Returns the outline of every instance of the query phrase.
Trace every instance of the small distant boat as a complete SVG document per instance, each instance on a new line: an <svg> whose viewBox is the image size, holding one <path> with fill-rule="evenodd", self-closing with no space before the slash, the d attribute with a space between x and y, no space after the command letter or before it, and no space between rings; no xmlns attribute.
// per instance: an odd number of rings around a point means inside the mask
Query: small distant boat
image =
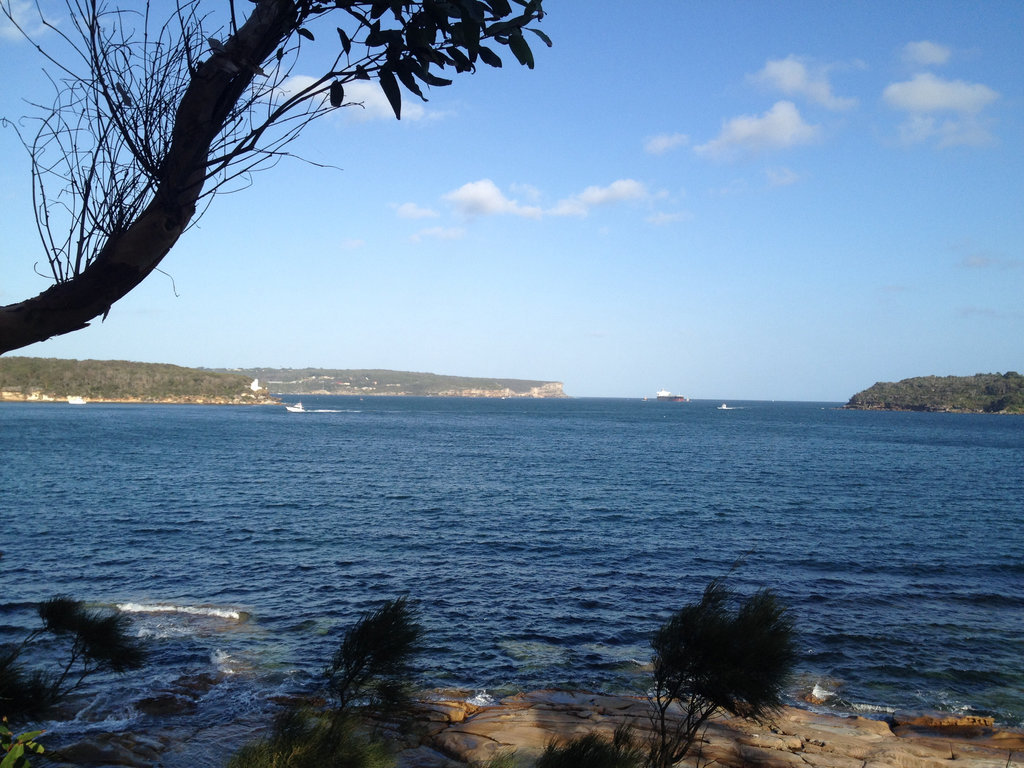
<svg viewBox="0 0 1024 768"><path fill-rule="evenodd" d="M301 401L291 405L285 405L287 411L290 412L302 413L306 411Z"/></svg>
<svg viewBox="0 0 1024 768"><path fill-rule="evenodd" d="M68 404L77 405L83 405L87 402L84 397L80 396L68 396L67 399Z"/></svg>
<svg viewBox="0 0 1024 768"><path fill-rule="evenodd" d="M725 403L723 403L716 409L721 410L734 410Z"/></svg>

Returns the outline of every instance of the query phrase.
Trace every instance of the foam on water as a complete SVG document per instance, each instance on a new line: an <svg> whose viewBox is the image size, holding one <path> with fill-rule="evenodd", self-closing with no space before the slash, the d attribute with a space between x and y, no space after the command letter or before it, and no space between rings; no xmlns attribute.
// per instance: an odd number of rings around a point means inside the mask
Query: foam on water
<svg viewBox="0 0 1024 768"><path fill-rule="evenodd" d="M115 606L119 611L126 613L157 614L166 613L218 618L239 622L248 621L249 613L233 609L202 605L200 606L167 604L163 603L157 604L144 604L127 602L120 603Z"/></svg>

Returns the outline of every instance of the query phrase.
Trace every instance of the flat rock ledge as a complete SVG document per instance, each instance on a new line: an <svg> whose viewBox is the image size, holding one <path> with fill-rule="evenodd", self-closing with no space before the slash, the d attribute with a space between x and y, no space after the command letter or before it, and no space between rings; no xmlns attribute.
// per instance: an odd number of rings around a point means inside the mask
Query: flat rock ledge
<svg viewBox="0 0 1024 768"><path fill-rule="evenodd" d="M1024 733L996 730L990 718L937 715L898 715L889 722L865 717L824 714L786 707L769 726L726 717L714 720L706 730L703 742L680 765L692 766L807 768L869 768L876 765L904 768L1022 768L1024 760L1010 753L1024 751ZM561 742L596 731L610 737L621 723L632 725L641 738L650 731L648 702L641 698L566 691L537 691L507 698L491 706L475 706L456 698L437 697L425 703L427 726L418 743L399 753L399 768L452 768L483 763L501 752L515 752L517 766L531 766L549 742Z"/></svg>
<svg viewBox="0 0 1024 768"><path fill-rule="evenodd" d="M796 708L784 708L772 724L762 725L726 716L710 722L702 741L680 765L690 768L860 768L1024 768L1024 732L998 730L988 718L923 713L897 714L886 720L818 713ZM413 733L399 738L398 768L477 768L499 753L514 752L516 768L530 768L549 742L563 742L595 731L610 737L620 724L630 724L641 739L650 732L649 703L643 698L568 691L544 690L513 696L487 706L470 704L468 693L435 691L423 698ZM223 765L237 747L264 734L269 724L264 717L200 728L158 728L141 733L104 733L62 748L45 764L113 768L178 768ZM162 697L151 702L155 712L162 713L176 704Z"/></svg>

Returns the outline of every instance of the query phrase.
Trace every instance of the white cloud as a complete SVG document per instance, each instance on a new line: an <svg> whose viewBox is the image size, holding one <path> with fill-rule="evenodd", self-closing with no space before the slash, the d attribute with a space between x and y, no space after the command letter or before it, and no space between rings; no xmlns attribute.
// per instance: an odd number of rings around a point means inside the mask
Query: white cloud
<svg viewBox="0 0 1024 768"><path fill-rule="evenodd" d="M26 34L30 37L34 38L45 32L47 28L36 5L28 0L11 0L3 3L13 19L13 23L5 14L0 14L0 39L13 40L22 40Z"/></svg>
<svg viewBox="0 0 1024 768"><path fill-rule="evenodd" d="M484 215L507 214L539 219L542 214L541 208L533 206L524 206L505 196L491 179L483 179L465 184L458 189L443 195L444 199L454 204L457 210L464 216L471 217Z"/></svg>
<svg viewBox="0 0 1024 768"><path fill-rule="evenodd" d="M675 213L660 212L652 214L645 219L648 223L658 226L662 226L683 221L690 221L693 217L692 213L685 211L673 212Z"/></svg>
<svg viewBox="0 0 1024 768"><path fill-rule="evenodd" d="M588 187L578 194L560 201L549 213L558 216L586 216L592 207L626 201L647 199L650 195L645 185L632 179L623 179L616 181L605 187L592 186Z"/></svg>
<svg viewBox="0 0 1024 768"><path fill-rule="evenodd" d="M805 62L796 56L791 55L785 59L777 60L769 60L761 71L750 77L755 81L776 89L789 96L802 96L831 110L845 110L856 106L856 99L838 97L833 94L832 87L827 78L827 70L823 67L817 67L812 71Z"/></svg>
<svg viewBox="0 0 1024 768"><path fill-rule="evenodd" d="M465 229L458 227L442 227L438 226L424 229L416 233L409 238L413 242L419 242L424 239L457 240L465 236Z"/></svg>
<svg viewBox="0 0 1024 768"><path fill-rule="evenodd" d="M399 218L409 219L436 218L439 214L432 209L423 207L411 202L407 202L400 205L395 206L396 213Z"/></svg>
<svg viewBox="0 0 1024 768"><path fill-rule="evenodd" d="M982 84L966 82L962 80L946 80L929 73L920 73L908 81L890 84L883 90L883 97L892 107L915 113L924 113L940 111L949 111L963 113L977 113L1000 97L998 92Z"/></svg>
<svg viewBox="0 0 1024 768"><path fill-rule="evenodd" d="M689 138L686 134L676 133L672 134L661 134L647 139L643 147L647 153L659 155L681 146L688 144Z"/></svg>
<svg viewBox="0 0 1024 768"><path fill-rule="evenodd" d="M899 129L900 139L906 143L919 143L935 139L940 147L964 145L983 146L994 141L980 112L999 98L1000 94L984 84L939 78L931 73L919 73L910 80L891 84L884 89L883 98L893 108L910 113ZM934 113L948 113L940 120Z"/></svg>
<svg viewBox="0 0 1024 768"><path fill-rule="evenodd" d="M909 63L922 66L933 66L945 64L951 56L951 51L948 47L929 41L919 41L906 44L903 50L903 59Z"/></svg>
<svg viewBox="0 0 1024 768"><path fill-rule="evenodd" d="M794 171L785 167L773 167L765 170L769 185L773 187L787 186L795 183L800 180L800 176Z"/></svg>
<svg viewBox="0 0 1024 768"><path fill-rule="evenodd" d="M376 120L395 120L394 112L378 83L371 81L355 81L345 85L345 103L351 102L355 105L345 108L344 113L347 118L359 122L366 122ZM414 121L426 118L426 111L417 96L402 91L402 121Z"/></svg>
<svg viewBox="0 0 1024 768"><path fill-rule="evenodd" d="M795 105L788 101L780 101L761 116L745 115L734 118L724 124L718 137L694 148L697 153L711 156L728 158L740 154L755 153L763 150L784 148L813 142L819 138L821 127L808 124L804 121Z"/></svg>

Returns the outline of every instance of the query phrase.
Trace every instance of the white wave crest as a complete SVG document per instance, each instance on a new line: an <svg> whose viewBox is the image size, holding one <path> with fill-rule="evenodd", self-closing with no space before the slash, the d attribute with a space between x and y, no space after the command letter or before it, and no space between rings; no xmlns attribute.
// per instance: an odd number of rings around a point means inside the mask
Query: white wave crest
<svg viewBox="0 0 1024 768"><path fill-rule="evenodd" d="M247 617L247 613L233 609L210 606L193 606L189 605L181 606L170 604L119 603L115 605L119 611L127 613L177 613L198 616L204 616L235 621L242 621Z"/></svg>

